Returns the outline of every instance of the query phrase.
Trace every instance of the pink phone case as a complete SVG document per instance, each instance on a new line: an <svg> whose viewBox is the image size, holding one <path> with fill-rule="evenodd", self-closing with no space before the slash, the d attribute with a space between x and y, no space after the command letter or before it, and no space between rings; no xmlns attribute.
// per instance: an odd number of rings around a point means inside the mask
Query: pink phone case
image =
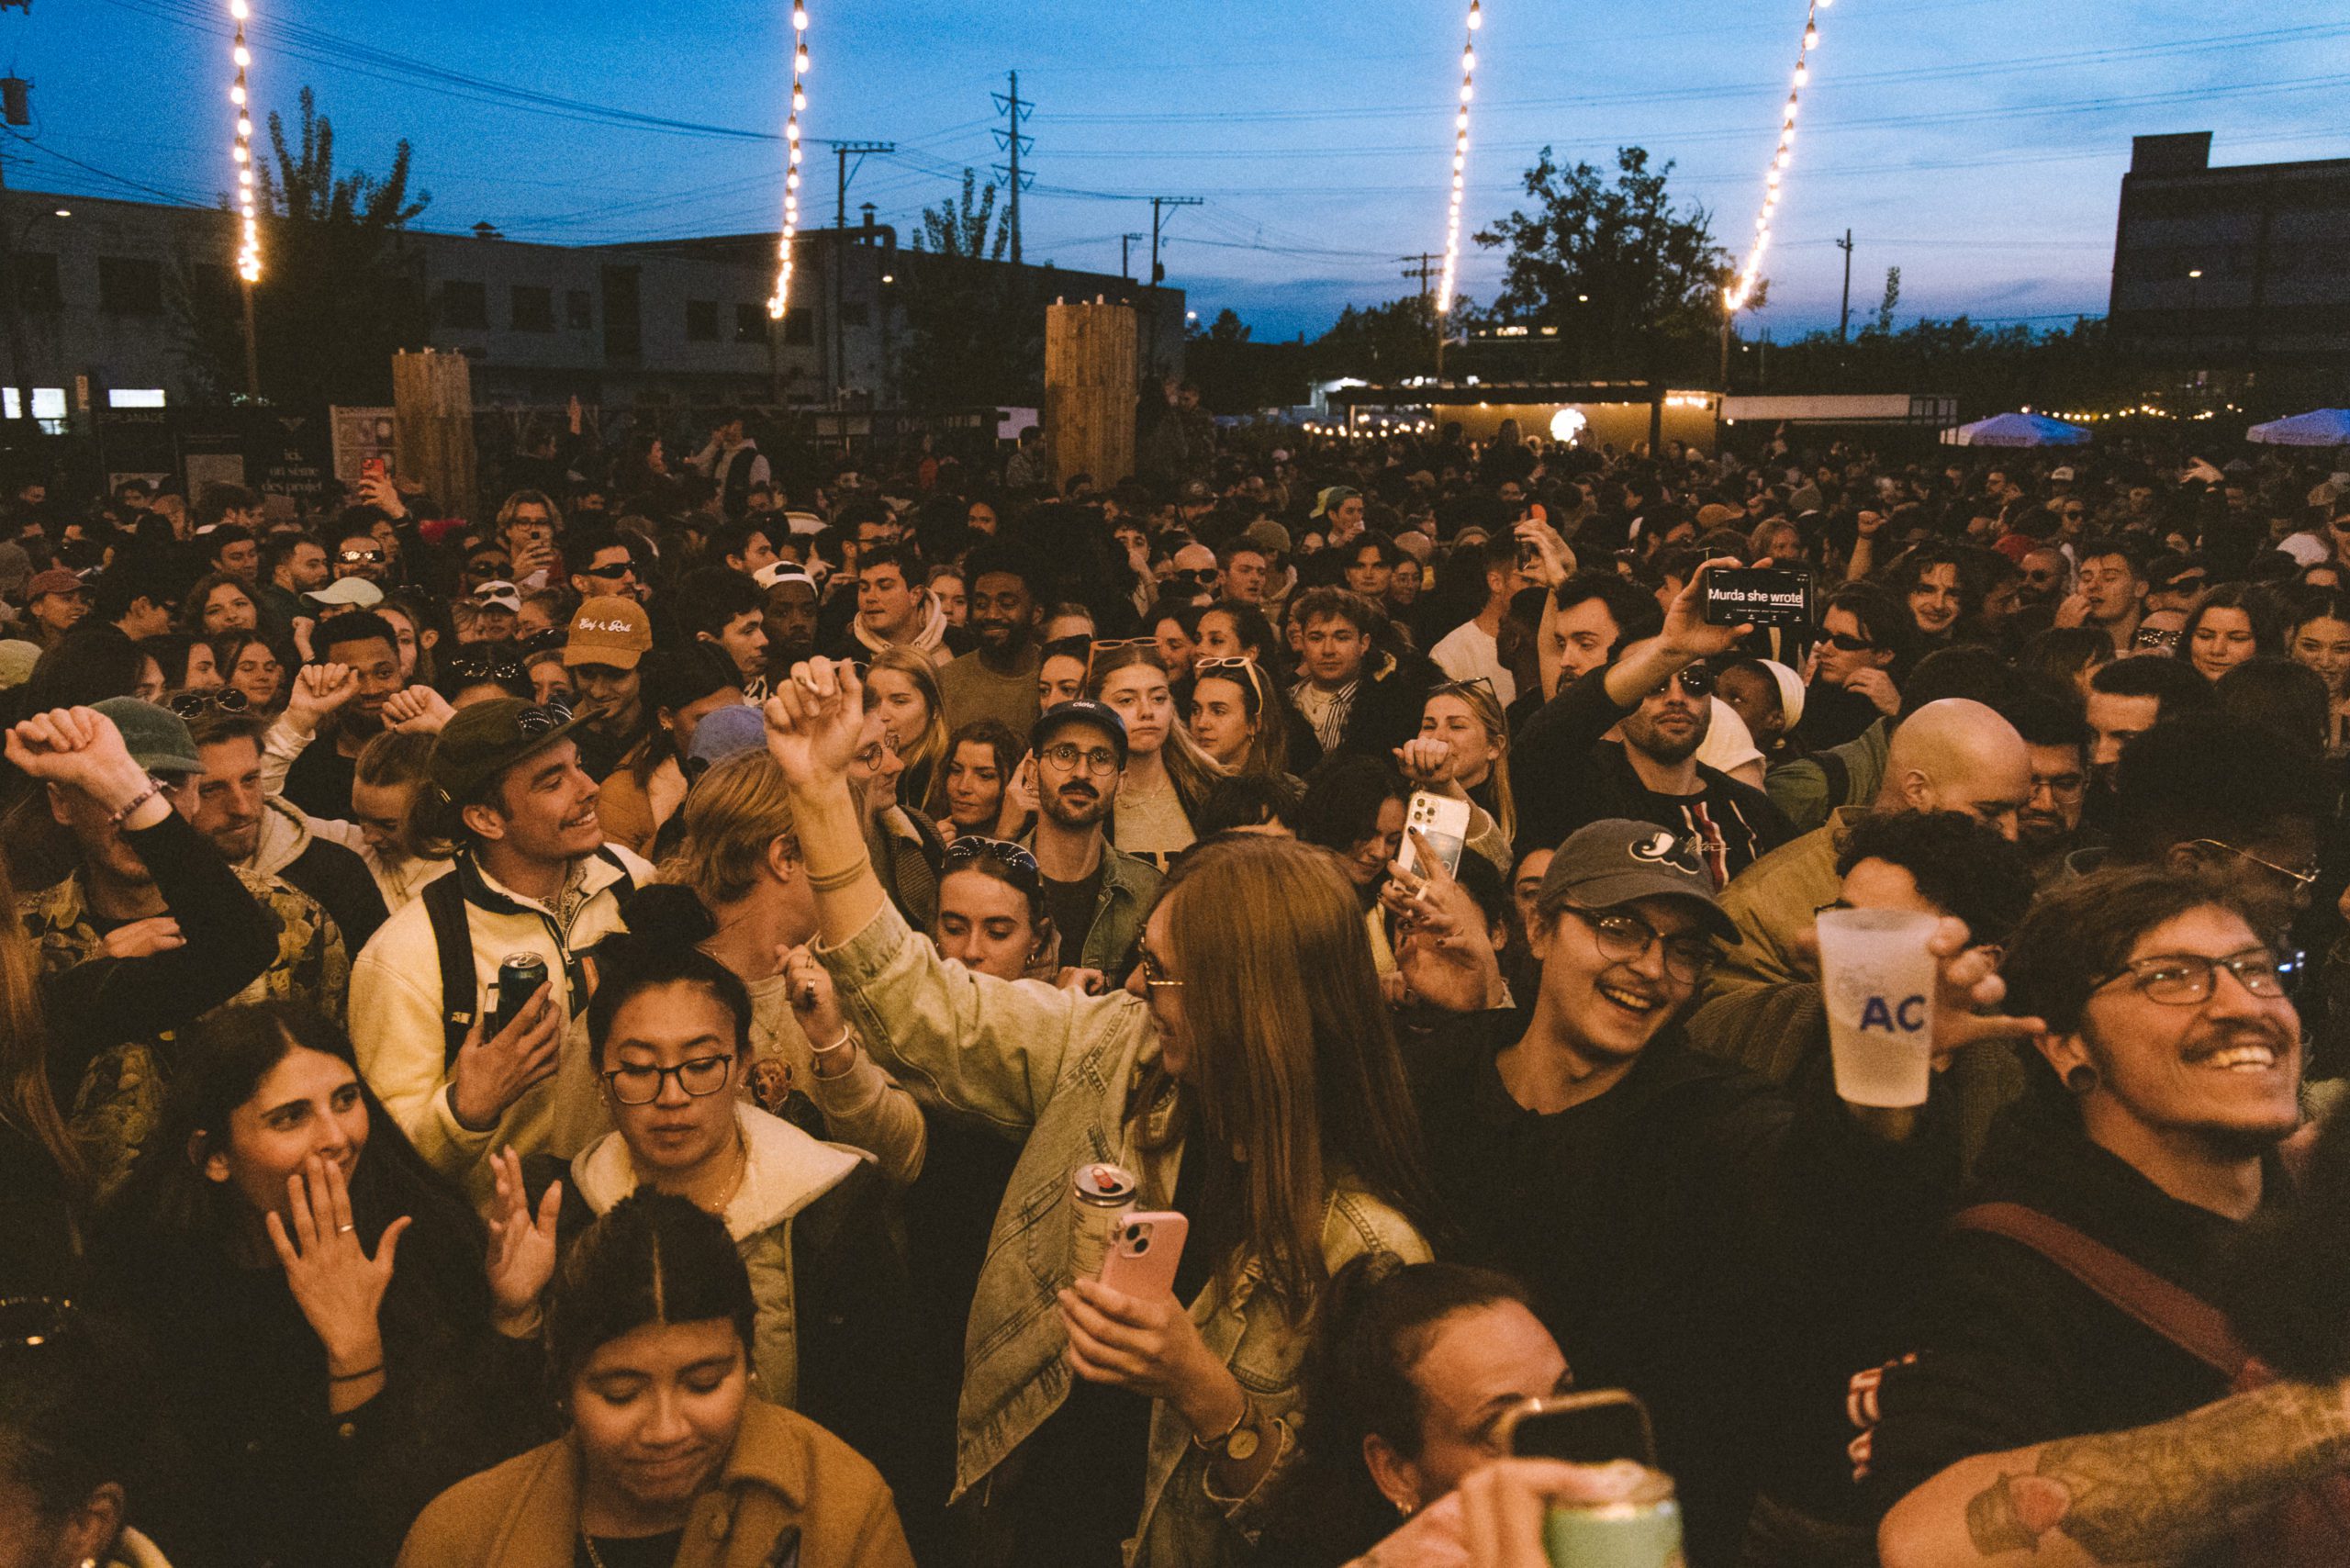
<svg viewBox="0 0 2350 1568"><path fill-rule="evenodd" d="M1171 1294L1188 1232L1188 1221L1181 1214L1169 1211L1135 1211L1122 1217L1102 1266L1099 1282L1132 1297L1151 1298Z"/></svg>

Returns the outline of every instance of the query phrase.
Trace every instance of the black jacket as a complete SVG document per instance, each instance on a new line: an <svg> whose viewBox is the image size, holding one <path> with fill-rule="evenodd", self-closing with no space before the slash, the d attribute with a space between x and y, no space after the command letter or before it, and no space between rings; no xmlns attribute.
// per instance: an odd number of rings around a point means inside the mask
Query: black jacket
<svg viewBox="0 0 2350 1568"><path fill-rule="evenodd" d="M1464 1239L1467 1259L1507 1271L1529 1284L1582 1388L1628 1387L1650 1406L1664 1469L1673 1475L1684 1500L1692 1568L1730 1562L1764 1454L1780 1428L1796 1307L1858 1273L1854 1261L1919 1230L1918 1215L1940 1213L1956 1186L1956 1144L1938 1106L1908 1142L1888 1145L1866 1134L1835 1098L1822 1052L1787 1091L1690 1049L1673 1026L1650 1044L1620 1082L1589 1102L1547 1116L1519 1107L1502 1082L1494 1057L1517 1038L1522 1020L1486 1014L1407 1041L1406 1054L1445 1216Z"/></svg>
<svg viewBox="0 0 2350 1568"><path fill-rule="evenodd" d="M1442 676L1426 657L1410 652L1400 655L1373 653L1374 671L1366 674L1359 684L1338 745L1326 754L1311 724L1301 721L1293 729L1289 770L1304 777L1327 755L1356 753L1392 762L1392 753L1418 733L1427 691Z"/></svg>

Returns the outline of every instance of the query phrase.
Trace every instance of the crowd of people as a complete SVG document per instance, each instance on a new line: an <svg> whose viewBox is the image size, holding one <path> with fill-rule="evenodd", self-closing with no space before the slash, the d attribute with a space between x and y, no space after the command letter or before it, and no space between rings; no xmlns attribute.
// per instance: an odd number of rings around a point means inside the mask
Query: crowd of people
<svg viewBox="0 0 2350 1568"><path fill-rule="evenodd" d="M680 1568L1542 1562L1543 1512L1671 1496L1694 1567L2350 1562L2350 1137L2326 1122L2350 1049L2350 476L2323 462L2117 448L1989 454L1780 436L1743 454L1427 433L1219 440L1192 398L1147 443L1146 479L1057 476L1035 439L987 463L764 454L733 420L691 457L535 440L490 516L472 518L379 471L322 513L232 487L79 497L28 480L0 509L0 888L18 913L0 953L0 1566ZM1922 1105L1859 1104L1837 1073L1816 925L1836 909L1930 915L1930 1082ZM1638 1398L1654 1450L1531 1459L1509 1452L1526 1402L1606 1388ZM1718 575L1759 565L1800 574L1808 610L1760 627L1713 612Z"/></svg>

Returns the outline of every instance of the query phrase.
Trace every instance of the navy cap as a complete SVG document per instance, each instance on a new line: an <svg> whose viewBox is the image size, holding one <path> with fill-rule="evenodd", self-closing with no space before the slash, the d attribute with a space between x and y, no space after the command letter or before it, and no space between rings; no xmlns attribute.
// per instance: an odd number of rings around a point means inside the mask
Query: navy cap
<svg viewBox="0 0 2350 1568"><path fill-rule="evenodd" d="M1604 819L1581 828L1560 846L1536 895L1538 908L1550 912L1565 902L1591 911L1612 908L1651 897L1672 898L1701 906L1696 913L1708 931L1729 942L1740 940L1737 926L1717 902L1712 883L1690 839L1654 823L1626 819Z"/></svg>
<svg viewBox="0 0 2350 1568"><path fill-rule="evenodd" d="M1123 719L1113 708L1095 700L1080 699L1065 701L1046 709L1032 730L1032 748L1040 751L1051 739L1071 724L1088 724L1105 732L1111 738L1121 766L1129 759L1128 739Z"/></svg>

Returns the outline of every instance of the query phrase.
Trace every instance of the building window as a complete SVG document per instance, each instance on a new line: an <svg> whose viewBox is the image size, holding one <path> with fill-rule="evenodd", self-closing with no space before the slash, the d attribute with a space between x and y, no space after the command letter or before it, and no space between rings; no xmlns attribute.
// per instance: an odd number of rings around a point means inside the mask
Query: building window
<svg viewBox="0 0 2350 1568"><path fill-rule="evenodd" d="M487 325L486 285L474 281L444 279L439 287L439 317L442 327L485 329Z"/></svg>
<svg viewBox="0 0 2350 1568"><path fill-rule="evenodd" d="M870 313L868 304L863 301L843 301L839 308L839 320L843 326L861 328L868 326L870 322Z"/></svg>
<svg viewBox="0 0 2350 1568"><path fill-rule="evenodd" d="M804 308L791 308L787 311L784 326L784 342L787 345L810 346L814 342L813 312Z"/></svg>
<svg viewBox="0 0 2350 1568"><path fill-rule="evenodd" d="M161 409L167 406L167 392L161 388L109 388L106 395L108 407L115 409Z"/></svg>
<svg viewBox="0 0 2350 1568"><path fill-rule="evenodd" d="M53 312L62 308L58 255L48 252L21 252L16 258L20 308L29 312Z"/></svg>
<svg viewBox="0 0 2350 1568"><path fill-rule="evenodd" d="M162 265L152 260L101 256L98 261L100 309L106 314L129 316L160 315L164 310Z"/></svg>
<svg viewBox="0 0 2350 1568"><path fill-rule="evenodd" d="M550 332L554 330L553 290L547 286L516 285L510 290L511 327L516 331Z"/></svg>
<svg viewBox="0 0 2350 1568"><path fill-rule="evenodd" d="M593 326L591 297L588 290L572 288L565 293L565 323L568 328L576 330L590 330Z"/></svg>
<svg viewBox="0 0 2350 1568"><path fill-rule="evenodd" d="M719 338L719 309L717 301L688 299L686 305L686 336L688 342L716 342Z"/></svg>
<svg viewBox="0 0 2350 1568"><path fill-rule="evenodd" d="M757 304L737 304L734 341L738 343L764 343L768 341L770 319L765 306Z"/></svg>

